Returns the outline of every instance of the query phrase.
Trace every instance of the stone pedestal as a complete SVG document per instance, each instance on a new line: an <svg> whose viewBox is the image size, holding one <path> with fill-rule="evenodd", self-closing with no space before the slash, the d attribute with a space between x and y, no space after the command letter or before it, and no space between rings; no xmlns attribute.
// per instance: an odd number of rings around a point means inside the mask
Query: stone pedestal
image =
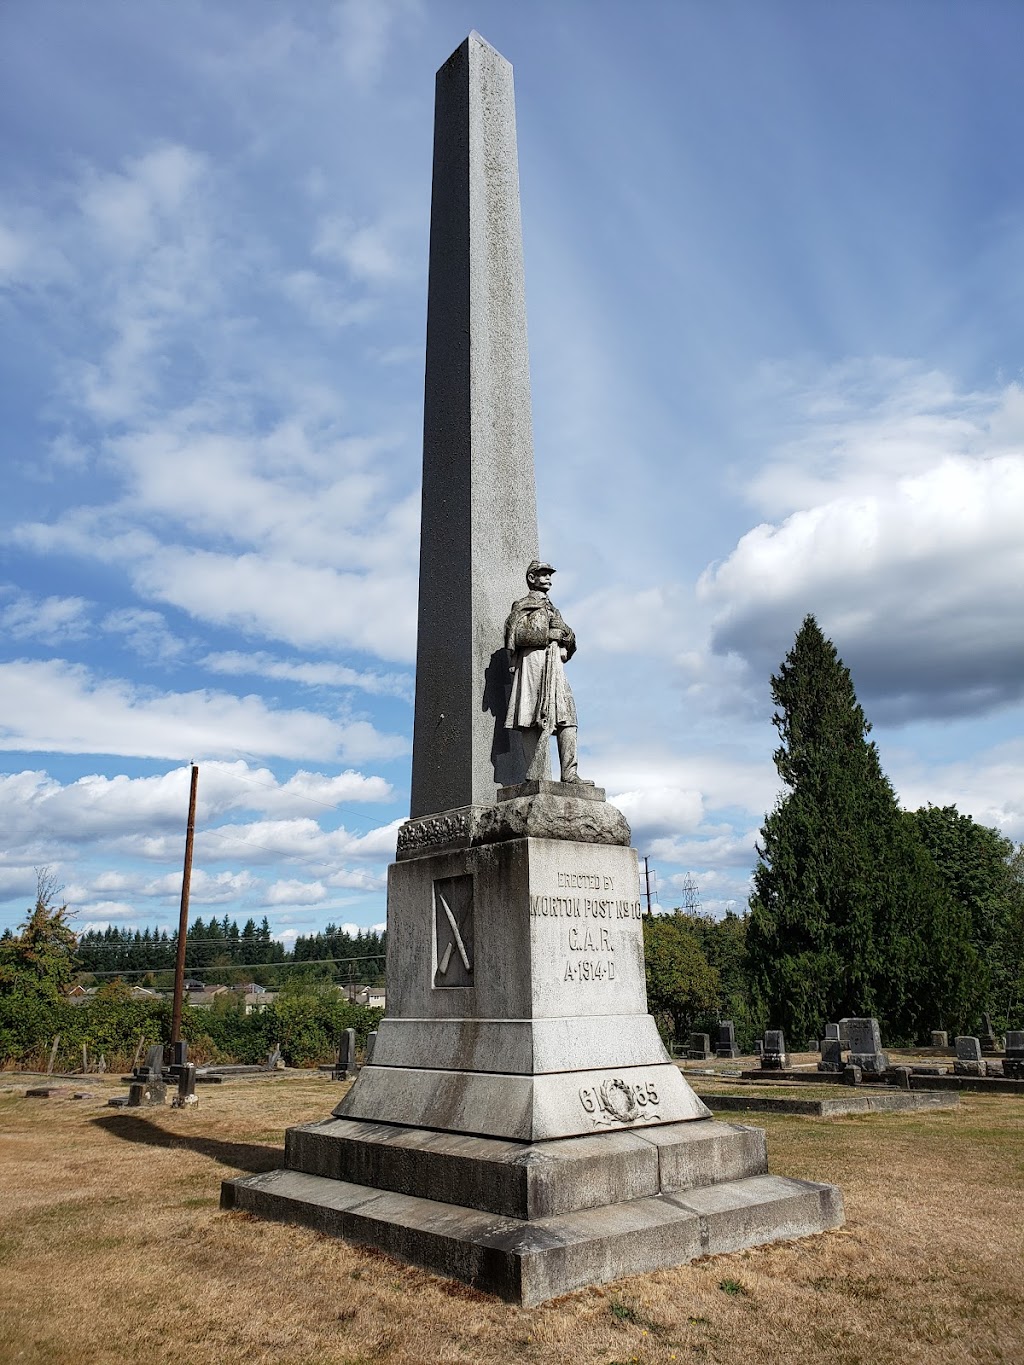
<svg viewBox="0 0 1024 1365"><path fill-rule="evenodd" d="M584 844L566 840L519 839L414 856L393 865L389 871L388 1016L380 1022L373 1060L335 1112L339 1117L407 1124L530 1142L571 1136L638 1123L666 1123L708 1115L668 1056L646 1008L641 918L635 852L622 846Z"/></svg>
<svg viewBox="0 0 1024 1365"><path fill-rule="evenodd" d="M536 1303L585 1284L670 1265L698 1256L816 1232L842 1223L842 1201L838 1189L768 1175L763 1132L716 1122L668 1057L647 1009L636 852L621 845L522 837L462 847L410 846L389 872L388 1015L380 1024L373 1057L329 1120L288 1130L284 1165L279 1171L224 1182L222 1206L311 1226L364 1243L523 1304ZM572 800L541 792L531 799Z"/></svg>
<svg viewBox="0 0 1024 1365"><path fill-rule="evenodd" d="M800 1237L842 1224L842 1198L835 1187L768 1175L763 1131L707 1119L530 1145L334 1119L289 1130L284 1169L225 1182L222 1205L345 1237L466 1282L526 1307L586 1285L785 1238Z"/></svg>

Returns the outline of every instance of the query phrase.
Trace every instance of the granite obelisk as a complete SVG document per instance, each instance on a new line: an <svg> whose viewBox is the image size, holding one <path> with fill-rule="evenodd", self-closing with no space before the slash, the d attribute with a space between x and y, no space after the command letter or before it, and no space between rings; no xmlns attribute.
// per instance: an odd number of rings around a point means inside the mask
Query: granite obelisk
<svg viewBox="0 0 1024 1365"><path fill-rule="evenodd" d="M494 629L523 590L523 569L537 554L537 522L513 77L511 65L474 31L439 70L436 79L425 386L419 611L411 816L494 802L498 787L521 781L525 771L519 741L502 726L507 663Z"/></svg>
<svg viewBox="0 0 1024 1365"><path fill-rule="evenodd" d="M541 697L553 723L576 729L557 675L576 639L545 596L551 574L538 574L535 502L511 67L474 33L438 72L431 235L419 633L411 811L388 874L387 1008L369 1061L329 1119L288 1129L283 1169L224 1182L222 1204L352 1238L526 1305L582 1285L830 1227L842 1221L841 1197L833 1187L769 1176L763 1132L716 1122L668 1056L647 1008L637 861L627 822L599 789L562 764L563 782L527 775L523 756L505 728L512 651L523 674L529 649L546 659ZM505 619L513 602L524 623L506 634ZM528 566L532 592L521 598Z"/></svg>

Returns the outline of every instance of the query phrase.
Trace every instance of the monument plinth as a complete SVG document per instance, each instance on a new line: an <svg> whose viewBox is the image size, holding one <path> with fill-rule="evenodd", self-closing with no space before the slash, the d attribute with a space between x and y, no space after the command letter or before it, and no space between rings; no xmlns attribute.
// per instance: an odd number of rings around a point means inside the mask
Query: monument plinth
<svg viewBox="0 0 1024 1365"><path fill-rule="evenodd" d="M371 1059L329 1119L288 1130L283 1169L224 1183L222 1204L353 1239L527 1305L583 1285L838 1225L842 1199L834 1187L769 1176L762 1131L715 1122L665 1051L647 1007L637 858L625 817L577 772L575 705L565 669L576 651L576 637L549 598L553 567L538 560L513 92L510 65L473 33L437 73L428 314L418 652L411 809L388 878L387 1011ZM550 781L550 738L557 739L562 781Z"/></svg>

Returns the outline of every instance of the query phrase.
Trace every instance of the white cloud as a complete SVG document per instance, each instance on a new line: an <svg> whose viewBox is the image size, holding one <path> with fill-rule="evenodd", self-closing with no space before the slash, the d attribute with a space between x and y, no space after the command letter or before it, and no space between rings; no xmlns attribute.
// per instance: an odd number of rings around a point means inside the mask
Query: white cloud
<svg viewBox="0 0 1024 1365"><path fill-rule="evenodd" d="M413 698L413 679L406 673L380 673L354 669L344 665L325 662L281 660L263 652L249 653L227 651L206 656L202 661L203 666L216 673L234 676L254 675L298 682L311 687L353 687L371 694L395 696L411 702Z"/></svg>
<svg viewBox="0 0 1024 1365"><path fill-rule="evenodd" d="M265 892L265 904L279 906L290 905L309 905L320 904L327 899L327 890L320 881L307 882L296 879L276 880Z"/></svg>
<svg viewBox="0 0 1024 1365"><path fill-rule="evenodd" d="M13 593L13 599L0 607L0 629L16 640L36 639L45 643L83 639L89 632L88 612L91 604L80 597L62 597L54 595L42 598L9 587L0 589L0 603L7 594Z"/></svg>
<svg viewBox="0 0 1024 1365"><path fill-rule="evenodd" d="M625 814L637 838L644 842L658 835L689 832L699 827L704 817L704 804L700 791L672 787L656 787L643 790L619 792L614 799L615 803Z"/></svg>
<svg viewBox="0 0 1024 1365"><path fill-rule="evenodd" d="M96 679L85 667L60 660L41 662L23 660L0 665L0 749L175 758L261 753L291 759L353 757L357 762L368 757L394 757L408 750L406 739L379 734L367 721L339 723L307 711L271 709L258 696L239 697L212 691L177 693L143 689L128 682Z"/></svg>
<svg viewBox="0 0 1024 1365"><path fill-rule="evenodd" d="M105 632L122 636L132 649L144 660L155 663L168 664L180 659L185 650L185 643L169 630L161 613L141 608L121 608L107 613L100 625Z"/></svg>
<svg viewBox="0 0 1024 1365"><path fill-rule="evenodd" d="M280 640L297 647L353 647L377 657L398 662L411 661L415 646L415 578L412 571L369 574L347 573L330 568L310 566L264 554L231 555L176 546L158 549L136 569L135 581L142 594L174 605L202 621Z"/></svg>
<svg viewBox="0 0 1024 1365"><path fill-rule="evenodd" d="M190 768L182 767L154 777L87 775L64 785L40 769L0 775L0 818L9 850L20 844L50 841L73 844L110 837L168 832L171 844L181 844L183 820L188 800ZM254 811L283 816L298 813L309 816L311 807L331 809L352 803L372 803L390 800L393 791L387 781L350 770L334 776L300 770L282 783L268 769L237 763L203 762L198 785L197 820L200 826L210 824L233 812ZM122 872L105 871L89 883L92 892L138 888L139 881Z"/></svg>
<svg viewBox="0 0 1024 1365"><path fill-rule="evenodd" d="M764 677L778 665L805 613L813 612L851 669L861 695L872 699L880 719L979 712L1024 696L1024 611L1018 586L1024 576L1024 397L1015 385L992 396L954 395L932 375L926 385L911 377L906 387L871 407L867 418L849 415L850 435L835 456L789 478L786 464L774 467L776 481L787 501L819 500L793 510L780 524L762 524L744 535L726 561L707 569L699 584L699 597L717 611L711 637L716 651L740 654Z"/></svg>

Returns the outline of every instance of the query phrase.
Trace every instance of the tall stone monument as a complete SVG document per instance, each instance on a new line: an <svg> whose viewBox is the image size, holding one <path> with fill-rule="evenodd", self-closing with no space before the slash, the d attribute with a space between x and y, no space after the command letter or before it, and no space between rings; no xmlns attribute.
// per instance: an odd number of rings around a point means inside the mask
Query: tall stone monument
<svg viewBox="0 0 1024 1365"><path fill-rule="evenodd" d="M419 623L411 818L401 829L388 883L388 1005L370 1062L328 1120L290 1128L281 1170L225 1182L221 1204L350 1238L523 1304L536 1303L582 1285L839 1225L842 1200L836 1188L768 1175L763 1132L716 1122L668 1057L647 1011L637 861L626 820L591 782L549 780L544 762L527 767L531 745L566 723L538 719L539 734L507 727L511 676L504 622L527 585L559 626L539 647L559 651L558 667L536 675L551 684L575 640L545 599L550 567L538 560L512 72L509 64L474 32L437 74L428 312Z"/></svg>

